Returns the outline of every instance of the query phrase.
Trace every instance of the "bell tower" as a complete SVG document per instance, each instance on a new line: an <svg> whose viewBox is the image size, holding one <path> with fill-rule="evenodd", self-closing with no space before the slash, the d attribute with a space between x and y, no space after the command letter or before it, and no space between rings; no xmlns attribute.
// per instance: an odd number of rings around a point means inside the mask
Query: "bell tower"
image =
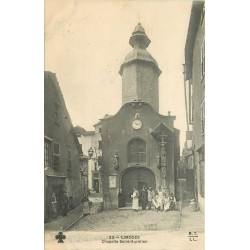
<svg viewBox="0 0 250 250"><path fill-rule="evenodd" d="M161 72L156 61L146 49L149 45L151 41L146 34L144 29L139 22L135 29L130 38L129 43L134 49L127 55L123 64L121 65L119 73L122 77L122 104L139 100L145 102L149 104L159 113L159 86L158 79L161 73Z"/></svg>

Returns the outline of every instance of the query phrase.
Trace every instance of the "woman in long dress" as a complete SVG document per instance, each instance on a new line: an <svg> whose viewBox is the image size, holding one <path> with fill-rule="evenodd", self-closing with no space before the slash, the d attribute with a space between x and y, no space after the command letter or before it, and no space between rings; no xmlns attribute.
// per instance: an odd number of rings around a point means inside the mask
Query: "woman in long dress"
<svg viewBox="0 0 250 250"><path fill-rule="evenodd" d="M83 215L91 214L90 213L89 200L87 196L84 195L82 200L83 210Z"/></svg>
<svg viewBox="0 0 250 250"><path fill-rule="evenodd" d="M154 206L156 211L158 212L159 207L158 200L158 194L156 189L153 197L152 202Z"/></svg>
<svg viewBox="0 0 250 250"><path fill-rule="evenodd" d="M139 193L137 189L135 187L133 190L133 195L132 193L131 197L133 200L132 205L132 209L134 209L134 211L138 212L139 206Z"/></svg>
<svg viewBox="0 0 250 250"><path fill-rule="evenodd" d="M170 203L170 199L168 194L165 194L164 201L164 211L167 211L165 212L169 211Z"/></svg>
<svg viewBox="0 0 250 250"><path fill-rule="evenodd" d="M164 207L164 194L162 189L160 188L162 187L159 187L157 193L158 191L158 195L157 199L158 205L160 210L163 211Z"/></svg>

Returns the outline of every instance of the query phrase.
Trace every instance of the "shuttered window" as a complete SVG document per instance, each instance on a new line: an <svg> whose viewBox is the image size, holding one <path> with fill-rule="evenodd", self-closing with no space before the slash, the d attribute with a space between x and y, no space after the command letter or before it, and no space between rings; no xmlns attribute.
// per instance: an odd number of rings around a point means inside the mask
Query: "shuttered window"
<svg viewBox="0 0 250 250"><path fill-rule="evenodd" d="M48 167L50 166L51 152L51 142L47 140L45 140L44 143L44 167Z"/></svg>
<svg viewBox="0 0 250 250"><path fill-rule="evenodd" d="M53 143L53 163L54 167L56 167L60 165L60 145L57 143Z"/></svg>
<svg viewBox="0 0 250 250"><path fill-rule="evenodd" d="M129 142L128 149L128 162L133 163L145 163L146 161L146 145L144 141L140 139L136 138Z"/></svg>

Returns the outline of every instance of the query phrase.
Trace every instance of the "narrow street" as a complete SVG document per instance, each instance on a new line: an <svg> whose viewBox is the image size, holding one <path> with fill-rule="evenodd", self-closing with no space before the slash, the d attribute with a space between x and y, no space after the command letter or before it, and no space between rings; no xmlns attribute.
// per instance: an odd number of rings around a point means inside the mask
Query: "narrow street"
<svg viewBox="0 0 250 250"><path fill-rule="evenodd" d="M154 249L161 250L181 250L185 249L200 250L204 248L204 214L200 212L191 212L188 206L183 208L181 217L179 211L169 212L143 211L135 212L132 210L119 210L107 211L95 214L88 215L82 218L66 231L64 233L65 237L64 244L59 244L55 238L59 231L45 231L46 250L65 250L70 249L79 250L83 249L90 250L119 250L135 249L150 250ZM194 237L190 237L190 233L197 235Z"/></svg>
<svg viewBox="0 0 250 250"><path fill-rule="evenodd" d="M71 227L68 231L109 231L113 232L126 231L135 231L156 230L160 230L175 231L179 229L180 225L180 216L178 211L161 212L157 212L154 210L140 210L136 212L132 210L112 210L110 211L105 211L101 213L94 214L88 215L84 217Z"/></svg>
<svg viewBox="0 0 250 250"><path fill-rule="evenodd" d="M59 231L45 231L46 250L65 250L70 249L79 250L83 249L90 250L114 250L121 249L123 250L132 249L150 250L154 249L161 250L182 250L186 249L199 250L203 248L204 240L204 214L200 212L191 212L188 206L184 206L181 217L179 211L169 212L143 211L135 212L132 210L115 210L105 211L100 213L88 215L82 218L71 227L62 233L65 235L64 244L59 244L55 238ZM195 234L195 237L190 237L190 233Z"/></svg>

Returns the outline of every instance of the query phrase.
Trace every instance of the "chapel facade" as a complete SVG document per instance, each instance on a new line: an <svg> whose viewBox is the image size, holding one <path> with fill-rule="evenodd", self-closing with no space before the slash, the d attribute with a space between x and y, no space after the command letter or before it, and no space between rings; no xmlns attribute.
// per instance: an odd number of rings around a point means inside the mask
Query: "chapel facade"
<svg viewBox="0 0 250 250"><path fill-rule="evenodd" d="M122 78L122 106L116 114L105 119L101 119L102 135L102 176L104 200L106 208L112 209L118 208L118 192L121 188L125 195L125 201L127 207L132 203L131 195L134 187L141 191L143 186L155 189L161 186L164 191L177 195L177 167L180 155L179 142L179 130L174 127L174 121L176 117L171 115L170 112L166 115L159 114L159 76L162 73L156 61L147 50L147 48L151 42L140 22L136 27L130 38L129 43L134 49L126 56L124 63L121 65L119 73Z"/></svg>

